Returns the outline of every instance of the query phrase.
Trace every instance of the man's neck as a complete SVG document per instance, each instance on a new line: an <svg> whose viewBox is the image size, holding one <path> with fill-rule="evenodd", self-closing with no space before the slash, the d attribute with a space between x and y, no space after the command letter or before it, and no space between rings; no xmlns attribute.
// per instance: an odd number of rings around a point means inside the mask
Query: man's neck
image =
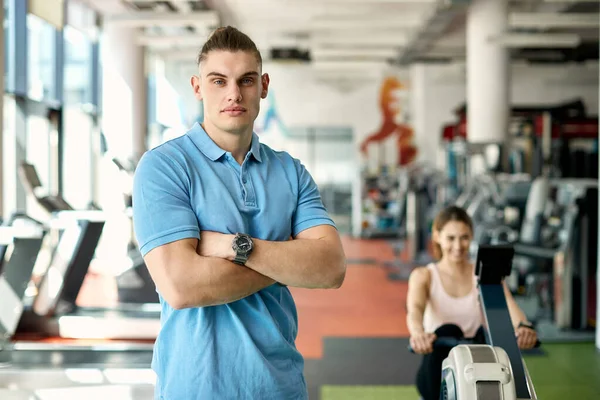
<svg viewBox="0 0 600 400"><path fill-rule="evenodd" d="M204 122L201 125L209 137L222 149L228 152L230 152L237 162L241 165L251 147L252 139L252 126L249 127L247 131L243 132L230 133L219 129L209 123Z"/></svg>

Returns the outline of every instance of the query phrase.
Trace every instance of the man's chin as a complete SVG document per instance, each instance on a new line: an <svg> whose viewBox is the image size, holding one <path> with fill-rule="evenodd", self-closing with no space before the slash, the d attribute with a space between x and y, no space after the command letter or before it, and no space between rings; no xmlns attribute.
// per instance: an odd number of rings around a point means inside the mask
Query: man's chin
<svg viewBox="0 0 600 400"><path fill-rule="evenodd" d="M242 119L238 119L226 121L222 121L221 126L220 126L222 130L233 134L233 133L237 134L246 132L249 128L250 130L252 125L246 118Z"/></svg>

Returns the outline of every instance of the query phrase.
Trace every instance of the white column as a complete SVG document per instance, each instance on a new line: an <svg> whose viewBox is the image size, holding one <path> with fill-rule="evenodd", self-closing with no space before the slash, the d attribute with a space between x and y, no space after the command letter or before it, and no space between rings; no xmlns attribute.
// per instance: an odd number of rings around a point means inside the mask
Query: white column
<svg viewBox="0 0 600 400"><path fill-rule="evenodd" d="M508 22L508 0L474 0L469 8L467 20L467 95L468 117L468 141L473 143L490 142L504 142L507 135L510 104L509 93L510 86L509 75L509 55L507 49L489 40L500 35L506 30Z"/></svg>
<svg viewBox="0 0 600 400"><path fill-rule="evenodd" d="M111 155L123 160L132 159L137 162L145 150L147 131L147 90L144 47L136 44L136 37L139 31L134 28L116 26L107 22L103 27L100 56L102 80L101 92L102 102L102 130L106 138L108 149ZM107 221L96 254L98 259L104 259L105 263L97 264L111 266L116 274L127 265L127 244L130 239L131 221L124 212L123 191L129 189L130 181L120 173L107 156L99 164L98 197L99 206L111 217Z"/></svg>
<svg viewBox="0 0 600 400"><path fill-rule="evenodd" d="M3 124L4 108L3 104L4 94L4 79L0 79L0 84L0 178L4 177L3 145L4 131ZM5 43L4 32L4 28L0 32L0 76L4 76L5 55L6 51L4 44ZM10 214L5 213L3 207L4 201L4 194L6 187L6 180L1 178L0 185L0 212L3 212L5 216ZM0 7L0 20L4 21L4 7Z"/></svg>
<svg viewBox="0 0 600 400"><path fill-rule="evenodd" d="M418 151L418 160L426 162L438 167L444 166L435 164L439 161L438 154L438 150L440 142L440 133L441 129L428 131L427 122L433 118L428 108L427 96L428 88L431 84L428 80L427 69L427 65L418 63L410 66L410 76L411 98L410 111L411 119L410 123L414 132L414 141Z"/></svg>
<svg viewBox="0 0 600 400"><path fill-rule="evenodd" d="M103 28L103 36L101 57L102 69L102 127L107 139L110 151L124 158L132 157L137 161L145 150L145 141L147 130L147 120L146 113L147 107L145 57L144 47L136 44L137 29L117 26L107 23Z"/></svg>

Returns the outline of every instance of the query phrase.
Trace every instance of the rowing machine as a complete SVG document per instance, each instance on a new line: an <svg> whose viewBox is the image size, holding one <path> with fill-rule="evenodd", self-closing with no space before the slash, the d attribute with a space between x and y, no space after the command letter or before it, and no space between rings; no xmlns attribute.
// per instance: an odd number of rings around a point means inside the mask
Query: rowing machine
<svg viewBox="0 0 600 400"><path fill-rule="evenodd" d="M434 341L433 347L446 346L452 348L447 358L442 362L441 400L473 400L482 399L496 400L537 399L534 388L518 347L506 301L502 280L511 273L514 248L506 245L480 245L478 250L475 273L478 277L479 298L484 318L485 344L476 344L470 339L439 338ZM541 344L538 340L536 347Z"/></svg>

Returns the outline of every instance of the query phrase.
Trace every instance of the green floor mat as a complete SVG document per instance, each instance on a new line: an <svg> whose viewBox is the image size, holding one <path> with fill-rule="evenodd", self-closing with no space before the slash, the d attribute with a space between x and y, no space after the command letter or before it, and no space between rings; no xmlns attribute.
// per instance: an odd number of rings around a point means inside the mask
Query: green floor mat
<svg viewBox="0 0 600 400"><path fill-rule="evenodd" d="M598 378L600 374L600 355L596 351L593 343L580 344L575 342L568 344L548 344L544 346L548 356L544 357L524 357L538 396L541 400L578 399L600 399L600 382Z"/></svg>
<svg viewBox="0 0 600 400"><path fill-rule="evenodd" d="M542 400L587 399L600 399L600 355L596 350L593 343L580 344L576 343L568 344L550 344L544 345L545 355L525 355L524 358L536 390L538 398ZM321 385L320 400L418 400L419 397L415 387L410 385L361 385Z"/></svg>
<svg viewBox="0 0 600 400"><path fill-rule="evenodd" d="M323 386L321 389L321 400L418 400L419 396L414 386Z"/></svg>

